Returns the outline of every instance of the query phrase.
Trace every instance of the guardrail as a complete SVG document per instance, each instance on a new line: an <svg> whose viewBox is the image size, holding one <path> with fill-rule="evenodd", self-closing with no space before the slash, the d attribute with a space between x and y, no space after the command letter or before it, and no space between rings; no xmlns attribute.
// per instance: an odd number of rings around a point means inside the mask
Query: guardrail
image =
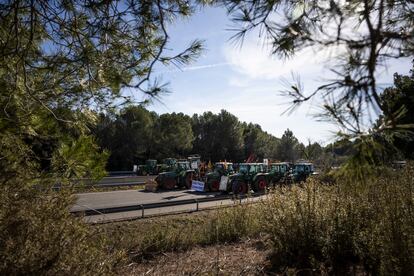
<svg viewBox="0 0 414 276"><path fill-rule="evenodd" d="M131 176L136 175L136 172L132 171L108 171L108 175L111 176L129 176L129 175Z"/></svg>
<svg viewBox="0 0 414 276"><path fill-rule="evenodd" d="M105 177L100 180L97 182L91 179L82 179L78 181L75 185L75 189L77 186L88 187L113 187L132 186L141 185L145 184L147 180L153 179L156 177L154 176L114 176L112 177ZM60 189L60 185L56 184L53 188L57 190Z"/></svg>
<svg viewBox="0 0 414 276"><path fill-rule="evenodd" d="M220 195L213 197L208 197L195 199L177 200L172 201L151 203L143 204L130 205L126 206L118 206L102 208L90 209L71 211L72 214L79 215L83 215L87 216L108 214L112 213L116 213L132 211L142 211L142 218L144 215L145 209L152 209L165 207L169 207L183 205L196 204L196 210L198 211L199 207L199 203L224 200L229 199L241 200L251 197L258 197L264 194L248 195L239 195L237 198L233 195Z"/></svg>

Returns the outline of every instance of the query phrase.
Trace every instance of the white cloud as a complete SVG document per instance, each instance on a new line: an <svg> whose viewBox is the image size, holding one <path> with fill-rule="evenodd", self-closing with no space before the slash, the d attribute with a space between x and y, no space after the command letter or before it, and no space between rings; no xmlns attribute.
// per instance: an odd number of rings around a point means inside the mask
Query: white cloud
<svg viewBox="0 0 414 276"><path fill-rule="evenodd" d="M237 87L248 87L250 85L250 81L248 79L239 77L232 77L234 76L230 77L228 83L230 86Z"/></svg>
<svg viewBox="0 0 414 276"><path fill-rule="evenodd" d="M233 70L250 79L260 79L264 80L279 79L282 77L287 77L292 72L296 72L302 75L311 75L319 78L324 68L324 64L328 61L333 49L318 51L310 48L299 52L291 59L283 60L275 56L269 55L270 51L265 47L260 46L252 41L245 41L241 49L236 49L227 45L223 49L223 54L226 60L230 65ZM230 84L235 82L231 80Z"/></svg>

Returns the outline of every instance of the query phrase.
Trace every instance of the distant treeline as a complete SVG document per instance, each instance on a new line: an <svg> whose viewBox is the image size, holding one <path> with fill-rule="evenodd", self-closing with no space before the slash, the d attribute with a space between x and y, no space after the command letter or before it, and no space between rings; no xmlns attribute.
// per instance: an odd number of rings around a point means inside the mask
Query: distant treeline
<svg viewBox="0 0 414 276"><path fill-rule="evenodd" d="M338 141L324 147L316 142L301 143L288 128L280 139L262 130L259 125L240 121L237 117L224 110L217 114L206 112L201 115L196 114L191 117L182 113L158 114L147 110L142 106L129 106L112 115L100 114L97 125L92 127L92 131L100 147L110 153L107 165L107 170L130 170L133 164L139 164L150 158L161 160L167 157L185 157L190 154L196 153L201 154L203 160L212 161L226 160L236 162L242 162L252 155L258 160L265 158L283 161L294 161L298 159L308 159L319 165L330 166L339 164L349 156L353 156L358 162L379 163L400 159L414 159L414 138L413 134L414 124L414 69L407 75L394 74L394 86L386 89L380 95L381 105L388 111L380 115L372 129L372 135L356 135L353 140L350 136L338 135ZM387 126L388 122L392 122L394 128L390 130ZM364 157L356 153L366 153Z"/></svg>
<svg viewBox="0 0 414 276"><path fill-rule="evenodd" d="M224 110L217 114L206 112L201 115L196 114L191 117L182 113L158 114L147 110L142 106L130 106L123 109L116 115L110 115L100 114L98 124L93 130L96 139L101 148L107 150L110 154L107 165L107 170L130 170L134 164L141 164L147 159L156 159L161 160L168 157L185 157L190 154L200 154L204 160L213 162L223 160L238 162L242 162L252 156L259 160L266 158L284 161L294 161L298 159L308 159L319 163L334 162L336 157L333 146L329 145L325 148L316 142L309 142L305 145L299 141L289 129L285 131L282 137L278 138L266 132L257 124L242 122L235 116ZM339 155L344 155L346 151L336 144L335 149Z"/></svg>

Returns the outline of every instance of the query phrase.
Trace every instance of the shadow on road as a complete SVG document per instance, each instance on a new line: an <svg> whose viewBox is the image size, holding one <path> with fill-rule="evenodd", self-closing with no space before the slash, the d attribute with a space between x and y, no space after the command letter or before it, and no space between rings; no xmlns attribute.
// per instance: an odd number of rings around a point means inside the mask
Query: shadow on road
<svg viewBox="0 0 414 276"><path fill-rule="evenodd" d="M182 189L177 188L179 189L168 190L164 190L160 189L155 192L143 190L137 190L138 193L161 194L170 194L172 195L167 195L162 199L166 199L168 200L177 198L188 195L209 196L207 197L223 195L222 194L222 192L202 192L190 190Z"/></svg>

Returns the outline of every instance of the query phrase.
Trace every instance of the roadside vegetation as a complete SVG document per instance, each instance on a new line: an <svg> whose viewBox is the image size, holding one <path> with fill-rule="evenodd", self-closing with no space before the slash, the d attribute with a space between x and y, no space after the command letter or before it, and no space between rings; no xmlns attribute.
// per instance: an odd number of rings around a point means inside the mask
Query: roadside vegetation
<svg viewBox="0 0 414 276"><path fill-rule="evenodd" d="M414 57L413 6L407 0L257 1L194 1L180 0L136 1L10 0L0 2L0 275L105 275L122 272L129 263L157 257L161 252L186 250L193 247L237 242L252 238L262 240L269 251L267 271L330 272L339 274L360 269L372 274L413 274L413 168L410 164L402 172L384 169L397 158L413 159L414 101L413 97L414 71L405 76L395 74L393 87L381 91L378 75L392 59ZM332 51L332 76L313 91L306 90L298 78L281 93L292 100L291 111L302 103L318 97L322 99L320 118L334 122L338 127L338 140L332 147L333 152L343 146L345 174L339 177L329 176L329 184L315 180L297 186L277 188L269 200L259 204L224 209L201 216L147 223L143 221L92 227L67 212L74 202L72 186L83 178L99 179L105 175L109 159L112 165L125 160L119 167L128 169L138 160L157 154L184 154L191 149L212 160L224 158L241 159L253 153L258 157L297 158L293 153L305 152L309 159L321 157L326 153L315 144L315 152L302 147L289 130L279 140L263 131L259 126L243 124L225 110L216 115L209 112L189 118L181 114L161 115L152 121L144 107L168 93L168 85L157 78L165 66L187 66L201 55L204 49L202 41L194 39L181 49L171 49L170 24L193 15L202 5L213 5L224 9L235 24L232 35L236 42L242 42L246 35L257 30L270 46L272 55L287 58L310 48ZM52 190L57 183L63 188L58 192ZM120 136L124 144L116 145Z"/></svg>
<svg viewBox="0 0 414 276"><path fill-rule="evenodd" d="M379 168L376 176L370 177L363 181L353 182L341 178L336 180L334 184L321 183L318 179L311 179L306 183L285 187L279 187L270 193L267 199L255 204L238 204L234 207L199 213L94 226L107 240L108 246L113 252L120 251L127 258L115 269L126 269L125 266L135 262L131 267L138 266L167 252L182 252L195 247L204 247L244 242L251 239L261 241L266 251L267 258L265 271L278 273L291 272L309 272L342 274L364 272L376 275L386 275L393 274L406 275L414 269L414 193L413 165L411 163L407 168L397 171Z"/></svg>

